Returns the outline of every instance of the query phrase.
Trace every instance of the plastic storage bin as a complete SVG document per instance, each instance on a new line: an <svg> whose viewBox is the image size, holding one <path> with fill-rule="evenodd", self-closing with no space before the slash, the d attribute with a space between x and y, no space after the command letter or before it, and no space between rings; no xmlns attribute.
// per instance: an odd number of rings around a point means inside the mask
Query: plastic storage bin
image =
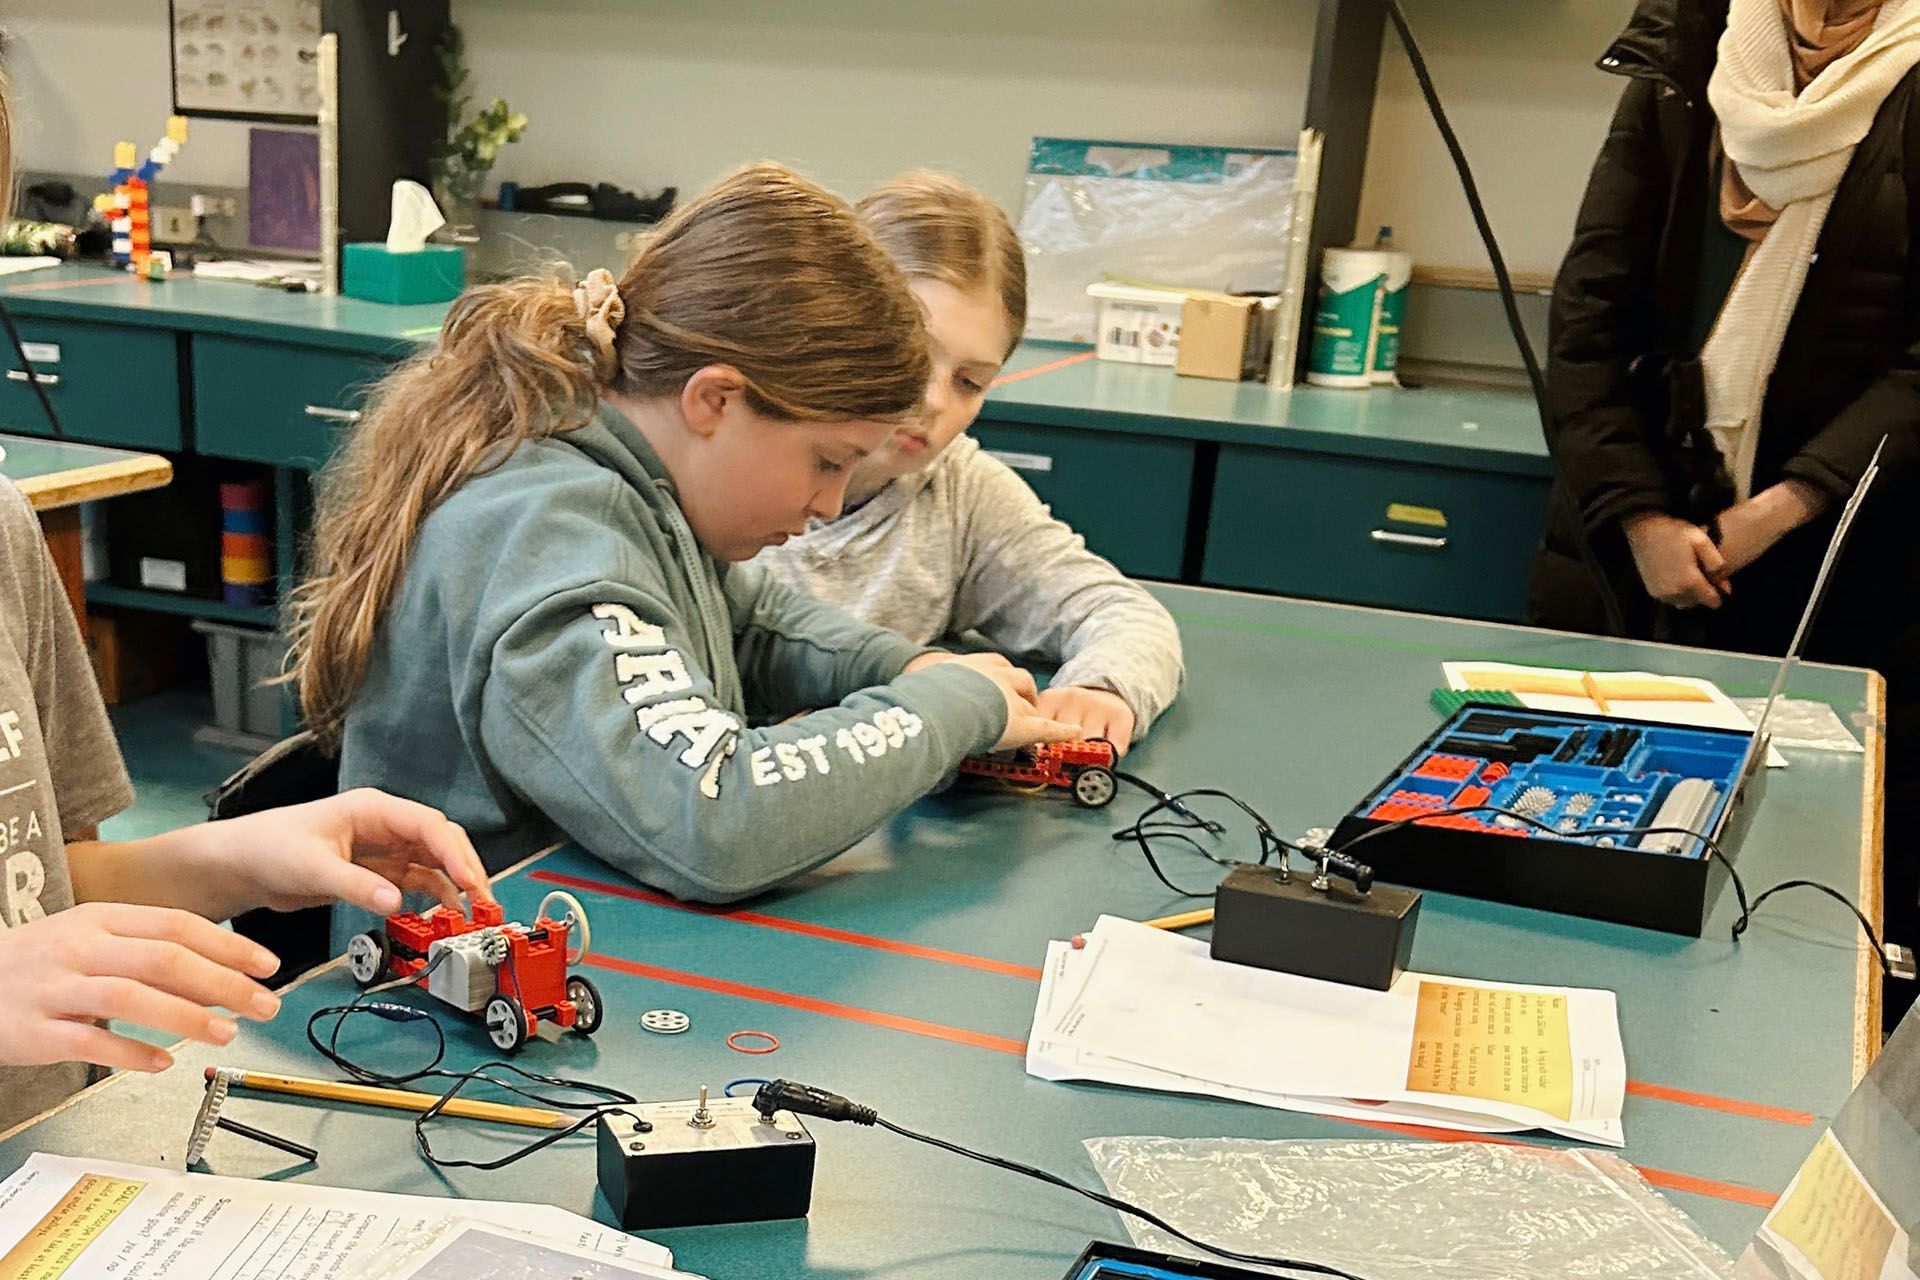
<svg viewBox="0 0 1920 1280"><path fill-rule="evenodd" d="M207 637L213 708L213 727L223 732L276 740L284 735L283 708L285 697L284 686L270 683L281 674L287 646L280 633L204 620L194 620L193 629Z"/></svg>

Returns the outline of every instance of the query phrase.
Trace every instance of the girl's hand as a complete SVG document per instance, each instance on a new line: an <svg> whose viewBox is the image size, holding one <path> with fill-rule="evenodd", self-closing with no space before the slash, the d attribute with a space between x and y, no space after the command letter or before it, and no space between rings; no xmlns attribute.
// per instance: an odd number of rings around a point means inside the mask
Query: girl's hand
<svg viewBox="0 0 1920 1280"><path fill-rule="evenodd" d="M1660 512L1640 512L1626 518L1622 525L1638 571L1649 595L1659 602L1678 608L1701 606L1717 610L1731 589L1728 566L1706 531L1682 519Z"/></svg>
<svg viewBox="0 0 1920 1280"><path fill-rule="evenodd" d="M261 1022L276 1015L281 1002L256 980L273 975L279 962L268 950L187 910L106 903L87 903L10 929L0 929L0 972L6 978L5 1015L0 1021L0 1064L37 1065L74 1061L152 1073L171 1065L171 1055L161 1048L112 1033L97 1023L112 1019L223 1047L237 1035L237 1026L221 1009Z"/></svg>
<svg viewBox="0 0 1920 1280"><path fill-rule="evenodd" d="M1130 746L1136 723L1133 711L1123 699L1109 691L1085 686L1052 686L1040 692L1036 700L1037 709L1049 718L1079 726L1083 738L1103 738L1111 743L1117 756L1124 756Z"/></svg>
<svg viewBox="0 0 1920 1280"><path fill-rule="evenodd" d="M903 670L910 672L943 663L957 663L978 672L994 682L1000 689L1006 702L1007 720L1001 736L990 750L999 751L1051 742L1074 740L1085 736L1079 726L1054 721L1036 706L1037 684L1030 671L1013 666L1003 655L988 653L964 654L928 653L914 659Z"/></svg>
<svg viewBox="0 0 1920 1280"><path fill-rule="evenodd" d="M431 893L444 904L459 910L461 890L475 901L493 901L487 875L465 831L435 809L371 789L358 789L319 801L267 811L208 825L201 830L217 841L216 859L251 886L253 900L281 911L345 902L385 915L400 910L402 891Z"/></svg>

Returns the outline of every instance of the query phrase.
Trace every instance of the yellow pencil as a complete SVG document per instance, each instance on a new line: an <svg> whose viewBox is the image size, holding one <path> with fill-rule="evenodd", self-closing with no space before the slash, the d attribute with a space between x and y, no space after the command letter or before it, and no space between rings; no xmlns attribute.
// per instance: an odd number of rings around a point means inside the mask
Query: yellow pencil
<svg viewBox="0 0 1920 1280"><path fill-rule="evenodd" d="M1582 685L1589 698L1595 703L1602 714L1610 714L1610 707L1607 700L1601 691L1599 684L1591 670L1581 673Z"/></svg>
<svg viewBox="0 0 1920 1280"><path fill-rule="evenodd" d="M1210 923L1214 920L1215 912L1211 907L1163 917L1142 922L1149 927L1165 930L1175 931Z"/></svg>
<svg viewBox="0 0 1920 1280"><path fill-rule="evenodd" d="M439 1101L438 1096L414 1091L285 1076L262 1072L235 1070L230 1073L230 1085L255 1091L366 1105L422 1113ZM571 1119L558 1111L459 1098L455 1098L442 1108L440 1114L450 1117L490 1121L534 1128L557 1129L571 1123ZM211 1081L215 1069L208 1066L205 1075Z"/></svg>

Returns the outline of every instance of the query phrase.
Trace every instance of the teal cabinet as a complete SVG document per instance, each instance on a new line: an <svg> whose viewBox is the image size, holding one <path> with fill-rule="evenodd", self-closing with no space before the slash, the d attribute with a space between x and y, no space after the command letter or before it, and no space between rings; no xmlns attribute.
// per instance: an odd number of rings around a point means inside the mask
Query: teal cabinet
<svg viewBox="0 0 1920 1280"><path fill-rule="evenodd" d="M1084 536L1090 548L1133 576L1178 580L1183 566L1195 464L1195 443L1187 440L996 422L979 424L973 431L983 447L1014 468L1058 517Z"/></svg>
<svg viewBox="0 0 1920 1280"><path fill-rule="evenodd" d="M367 391L390 367L377 358L285 343L198 333L191 339L197 451L203 454L308 470L322 466L345 431L358 419L359 408Z"/></svg>
<svg viewBox="0 0 1920 1280"><path fill-rule="evenodd" d="M0 429L41 436L54 434L28 378L34 376L45 390L70 438L91 443L149 449L179 450L183 445L179 339L172 331L90 322L79 322L20 316L17 323L32 366L26 369L6 343L0 387Z"/></svg>
<svg viewBox="0 0 1920 1280"><path fill-rule="evenodd" d="M1545 478L1226 445L1219 453L1203 567L1204 584L1483 619L1517 620L1522 611L1528 565L1539 534L1546 497Z"/></svg>

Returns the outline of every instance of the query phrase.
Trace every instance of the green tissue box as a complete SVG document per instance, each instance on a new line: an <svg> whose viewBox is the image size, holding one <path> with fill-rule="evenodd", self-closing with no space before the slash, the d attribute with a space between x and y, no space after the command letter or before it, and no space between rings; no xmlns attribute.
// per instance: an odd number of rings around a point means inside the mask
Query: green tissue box
<svg viewBox="0 0 1920 1280"><path fill-rule="evenodd" d="M381 242L363 242L344 245L342 292L350 297L390 304L413 304L451 301L461 293L465 282L465 248L455 245L429 244L416 253L390 253Z"/></svg>

